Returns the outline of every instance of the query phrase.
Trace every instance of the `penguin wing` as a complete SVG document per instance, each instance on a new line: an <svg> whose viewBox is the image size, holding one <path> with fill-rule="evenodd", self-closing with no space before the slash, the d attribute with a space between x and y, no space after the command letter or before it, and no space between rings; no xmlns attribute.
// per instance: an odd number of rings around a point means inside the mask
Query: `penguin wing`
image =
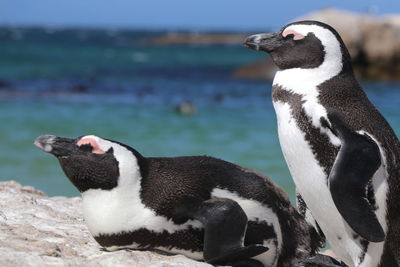
<svg viewBox="0 0 400 267"><path fill-rule="evenodd" d="M198 220L204 225L204 258L207 263L222 265L231 265L230 263L237 261L249 259L253 257L268 251L268 247L265 247L259 244L255 244L244 246L244 240L246 232L248 220L244 211L236 201L226 198L213 198L202 202L196 207L193 206L186 210L186 215L191 218Z"/></svg>
<svg viewBox="0 0 400 267"><path fill-rule="evenodd" d="M332 113L327 115L331 123L331 129L338 137L342 143L341 147L335 161L328 179L329 183L329 188L334 202L338 210L344 219L354 231L362 237L371 242L382 242L385 238L385 234L378 220L373 208L368 201L366 194L368 184L381 164L381 158L378 145L369 137L355 132L347 126L337 113Z"/></svg>

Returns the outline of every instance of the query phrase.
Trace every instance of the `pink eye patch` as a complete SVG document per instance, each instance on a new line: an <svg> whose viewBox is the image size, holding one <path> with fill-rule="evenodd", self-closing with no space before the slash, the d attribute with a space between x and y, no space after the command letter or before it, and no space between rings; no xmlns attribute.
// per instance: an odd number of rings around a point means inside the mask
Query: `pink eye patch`
<svg viewBox="0 0 400 267"><path fill-rule="evenodd" d="M104 150L100 148L100 147L96 141L95 139L89 137L85 137L81 139L77 142L78 147L79 146L87 144L89 144L91 145L93 149L92 148L92 153L99 154L104 154L105 152Z"/></svg>
<svg viewBox="0 0 400 267"><path fill-rule="evenodd" d="M305 36L299 33L292 30L285 30L284 32L283 30L282 36L285 37L288 35L292 34L293 36L294 34L293 40L300 40L305 38Z"/></svg>

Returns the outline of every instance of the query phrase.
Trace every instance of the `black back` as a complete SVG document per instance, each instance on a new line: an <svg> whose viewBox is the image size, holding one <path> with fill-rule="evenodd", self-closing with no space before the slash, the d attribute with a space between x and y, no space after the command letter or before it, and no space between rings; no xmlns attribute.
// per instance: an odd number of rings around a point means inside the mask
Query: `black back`
<svg viewBox="0 0 400 267"><path fill-rule="evenodd" d="M172 219L177 223L183 223L188 219L180 214L179 209L181 205L195 205L211 197L211 191L215 188L226 189L237 194L241 197L258 201L270 207L278 216L283 238L283 250L277 266L285 266L284 261L296 257L300 258L313 253L321 246L320 238L313 228L308 224L291 204L285 192L277 186L267 177L256 172L219 159L205 156L196 156L194 157L160 158L147 158L146 168L143 172L141 197L144 204L153 209L158 213ZM246 235L245 246L247 240L262 242L262 240L271 237L271 233L265 232L265 228L257 230L257 224L250 221ZM296 251L299 246L307 247L310 251Z"/></svg>

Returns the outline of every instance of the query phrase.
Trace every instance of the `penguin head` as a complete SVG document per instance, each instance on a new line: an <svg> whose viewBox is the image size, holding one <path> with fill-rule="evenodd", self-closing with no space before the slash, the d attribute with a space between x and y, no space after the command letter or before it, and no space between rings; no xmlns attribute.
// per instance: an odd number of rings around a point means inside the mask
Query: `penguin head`
<svg viewBox="0 0 400 267"><path fill-rule="evenodd" d="M51 135L44 135L37 138L34 143L39 149L52 154L57 157L64 172L69 179L80 192L84 192L90 189L95 189L110 190L126 182L126 180L130 180L140 172L138 164L138 157L141 155L133 149L127 146L117 142L105 139L92 135L85 136L74 139L64 138Z"/></svg>
<svg viewBox="0 0 400 267"><path fill-rule="evenodd" d="M248 48L259 51L264 51L270 54L276 65L282 70L296 68L308 69L317 68L324 64L327 65L335 65L332 67L351 68L349 54L339 34L330 26L321 22L315 21L299 21L284 26L279 32L271 33L265 33L252 35L247 38L244 44Z"/></svg>

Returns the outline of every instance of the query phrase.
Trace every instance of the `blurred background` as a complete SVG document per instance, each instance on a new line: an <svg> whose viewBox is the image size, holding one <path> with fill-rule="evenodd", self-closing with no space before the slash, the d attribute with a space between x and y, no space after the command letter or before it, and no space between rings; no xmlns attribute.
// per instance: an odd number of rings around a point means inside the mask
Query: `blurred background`
<svg viewBox="0 0 400 267"><path fill-rule="evenodd" d="M126 143L147 156L209 155L264 172L285 189L294 201L294 186L281 153L277 137L275 115L271 101L271 79L276 70L266 54L251 51L243 47L242 43L247 35L261 32L276 31L289 22L298 19L317 19L330 23L340 32L352 55L356 72L368 95L399 135L400 129L400 5L398 1L359 0L353 1L260 1L205 0L201 1L177 0L112 0L0 0L0 180L15 180L25 185L31 185L50 195L78 196L78 192L63 174L56 158L35 148L32 143L38 135L49 134L70 137L92 134Z"/></svg>

